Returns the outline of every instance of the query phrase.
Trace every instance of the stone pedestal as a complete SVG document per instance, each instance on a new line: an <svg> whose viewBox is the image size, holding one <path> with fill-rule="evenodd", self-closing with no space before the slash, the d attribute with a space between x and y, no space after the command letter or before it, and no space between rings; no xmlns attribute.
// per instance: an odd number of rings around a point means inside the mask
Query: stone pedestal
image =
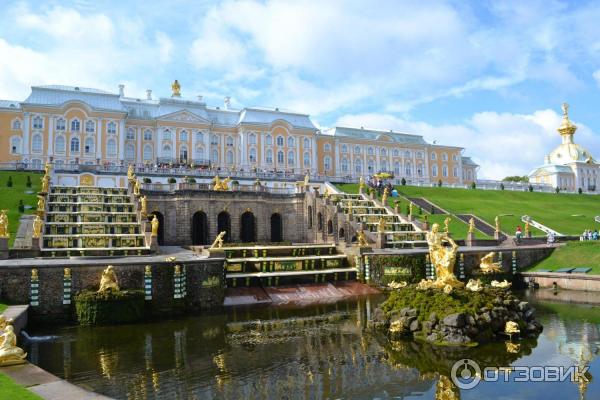
<svg viewBox="0 0 600 400"><path fill-rule="evenodd" d="M380 249L384 249L386 246L387 238L385 234L380 232L378 232L377 235L376 244L376 248Z"/></svg>
<svg viewBox="0 0 600 400"><path fill-rule="evenodd" d="M41 238L36 238L32 237L32 240L31 247L34 252L40 252L41 247L40 240L41 242Z"/></svg>
<svg viewBox="0 0 600 400"><path fill-rule="evenodd" d="M499 231L495 231L494 233L494 237L496 240L500 240L501 238L501 233Z"/></svg>
<svg viewBox="0 0 600 400"><path fill-rule="evenodd" d="M411 214L410 213L407 217L408 221L413 222L414 220L414 216Z"/></svg>
<svg viewBox="0 0 600 400"><path fill-rule="evenodd" d="M475 238L475 234L471 232L469 233L468 234L466 240L466 245L470 247L472 247L474 244Z"/></svg>
<svg viewBox="0 0 600 400"><path fill-rule="evenodd" d="M531 238L532 236L531 231L527 231L525 236L527 237L525 238Z"/></svg>
<svg viewBox="0 0 600 400"><path fill-rule="evenodd" d="M151 236L151 240L150 249L152 252L157 254L160 252L159 249L158 240L157 236Z"/></svg>
<svg viewBox="0 0 600 400"><path fill-rule="evenodd" d="M8 249L8 238L0 238L0 259L8 259L9 254Z"/></svg>

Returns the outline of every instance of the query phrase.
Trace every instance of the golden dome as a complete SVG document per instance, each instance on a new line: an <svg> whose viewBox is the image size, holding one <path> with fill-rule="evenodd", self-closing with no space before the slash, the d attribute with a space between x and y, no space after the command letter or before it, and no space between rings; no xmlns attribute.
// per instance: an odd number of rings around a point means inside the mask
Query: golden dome
<svg viewBox="0 0 600 400"><path fill-rule="evenodd" d="M577 129L577 126L572 123L569 118L568 113L569 106L566 102L562 104L563 117L562 122L559 128L558 127L558 132L562 135L573 135Z"/></svg>

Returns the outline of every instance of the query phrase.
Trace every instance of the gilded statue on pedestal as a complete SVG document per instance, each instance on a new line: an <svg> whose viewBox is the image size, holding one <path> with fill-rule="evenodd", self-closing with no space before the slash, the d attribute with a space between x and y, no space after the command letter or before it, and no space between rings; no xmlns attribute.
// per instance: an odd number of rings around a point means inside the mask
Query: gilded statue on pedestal
<svg viewBox="0 0 600 400"><path fill-rule="evenodd" d="M447 293L451 292L453 288L459 288L464 287L464 283L460 282L456 277L454 273L454 269L456 261L458 246L454 240L444 232L439 232L439 224L435 223L432 226L431 231L426 234L426 238L429 248L429 254L430 262L435 269L436 281L422 280L417 287L421 289L433 288L442 289ZM445 246L446 242L449 246Z"/></svg>
<svg viewBox="0 0 600 400"><path fill-rule="evenodd" d="M411 201L409 204L409 216L412 216L413 214L413 204Z"/></svg>
<svg viewBox="0 0 600 400"><path fill-rule="evenodd" d="M17 339L12 325L8 325L4 328L4 332L0 336L1 341L0 346L0 366L6 366L22 364L26 362L25 358L27 355L21 348L17 347Z"/></svg>
<svg viewBox="0 0 600 400"><path fill-rule="evenodd" d="M385 231L385 219L382 217L380 217L378 223L378 230L377 228L378 233L384 233Z"/></svg>
<svg viewBox="0 0 600 400"><path fill-rule="evenodd" d="M501 262L494 262L494 258L495 254L494 252L490 252L481 258L480 264L480 268L483 273L486 274L502 272Z"/></svg>
<svg viewBox="0 0 600 400"><path fill-rule="evenodd" d="M529 221L526 221L525 224L525 233L526 237L529 237L530 235L530 225Z"/></svg>
<svg viewBox="0 0 600 400"><path fill-rule="evenodd" d="M36 216L33 222L33 230L32 237L35 238L40 238L42 232L43 222L39 215L36 215Z"/></svg>
<svg viewBox="0 0 600 400"><path fill-rule="evenodd" d="M224 236L226 235L226 231L223 231L219 233L216 238L212 244L210 248L212 249L217 248L222 248L224 243Z"/></svg>
<svg viewBox="0 0 600 400"><path fill-rule="evenodd" d="M37 209L38 212L44 212L45 210L45 200L44 196L38 196Z"/></svg>
<svg viewBox="0 0 600 400"><path fill-rule="evenodd" d="M158 236L159 222L158 217L157 219L156 213L153 217L153 218L151 221L151 235L152 237L156 237Z"/></svg>
<svg viewBox="0 0 600 400"><path fill-rule="evenodd" d="M46 162L44 167L45 175L49 175L50 171L51 173L52 164L48 162Z"/></svg>
<svg viewBox="0 0 600 400"><path fill-rule="evenodd" d="M47 193L49 189L49 181L50 179L48 174L45 174L41 179L42 184L41 187L41 192L43 193Z"/></svg>
<svg viewBox="0 0 600 400"><path fill-rule="evenodd" d="M361 247L369 247L369 244L366 238L366 236L363 230L357 232L357 240L360 248Z"/></svg>
<svg viewBox="0 0 600 400"><path fill-rule="evenodd" d="M134 182L134 195L139 197L141 188L140 181L138 179L135 179Z"/></svg>
<svg viewBox="0 0 600 400"><path fill-rule="evenodd" d="M134 168L132 164L129 164L127 172L127 176L129 181L131 181L135 179L135 175Z"/></svg>
<svg viewBox="0 0 600 400"><path fill-rule="evenodd" d="M181 91L180 93L181 87L177 79L176 79L171 86L172 90L172 97L180 97L181 95Z"/></svg>
<svg viewBox="0 0 600 400"><path fill-rule="evenodd" d="M472 216L469 220L469 224L468 233L473 234L475 230L475 221L473 217Z"/></svg>
<svg viewBox="0 0 600 400"><path fill-rule="evenodd" d="M0 238L8 238L9 236L8 218L6 214L7 210L1 210L0 213Z"/></svg>
<svg viewBox="0 0 600 400"><path fill-rule="evenodd" d="M2 314L0 314L0 332L5 332L3 331L7 328L6 327L13 324L13 319L7 318Z"/></svg>
<svg viewBox="0 0 600 400"><path fill-rule="evenodd" d="M100 284L100 288L99 288L98 292L102 292L110 290L119 291L119 288L116 275L114 271L113 266L109 265L102 273Z"/></svg>
<svg viewBox="0 0 600 400"><path fill-rule="evenodd" d="M146 196L142 196L141 198L140 196L140 212L142 216L146 216L147 214L147 198Z"/></svg>
<svg viewBox="0 0 600 400"><path fill-rule="evenodd" d="M309 181L310 177L308 172L307 172L304 178L304 185L306 188L309 184Z"/></svg>
<svg viewBox="0 0 600 400"><path fill-rule="evenodd" d="M362 175L359 179L359 191L363 191L364 190L366 185L363 177Z"/></svg>
<svg viewBox="0 0 600 400"><path fill-rule="evenodd" d="M226 191L230 190L228 185L231 180L230 176L224 179L222 181L218 175L213 178L213 190L218 191Z"/></svg>
<svg viewBox="0 0 600 400"><path fill-rule="evenodd" d="M450 217L446 217L444 220L445 231L446 233L450 233L449 230L449 224L451 220L451 218Z"/></svg>
<svg viewBox="0 0 600 400"><path fill-rule="evenodd" d="M383 206L385 207L387 204L388 197L389 195L389 191L387 187L384 190L381 201Z"/></svg>

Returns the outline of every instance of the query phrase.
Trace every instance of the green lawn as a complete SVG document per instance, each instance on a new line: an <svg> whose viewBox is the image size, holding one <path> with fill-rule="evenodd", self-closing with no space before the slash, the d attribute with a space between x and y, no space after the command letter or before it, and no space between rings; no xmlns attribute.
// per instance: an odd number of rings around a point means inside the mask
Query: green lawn
<svg viewBox="0 0 600 400"><path fill-rule="evenodd" d="M5 304L0 303L0 315L7 307L7 305Z"/></svg>
<svg viewBox="0 0 600 400"><path fill-rule="evenodd" d="M395 188L406 197L423 197L435 203L452 213L459 214L473 213L494 226L495 215L512 214L512 216L500 216L501 229L508 234L513 235L517 225L524 227L520 219L525 214L559 232L565 234L578 235L586 229L599 229L600 225L594 221L594 217L600 214L600 197L593 195L565 194L527 192L480 190L450 188L403 186L399 186ZM357 190L357 185L339 185L344 190L353 191ZM538 230L531 229L534 235L542 233Z"/></svg>
<svg viewBox="0 0 600 400"><path fill-rule="evenodd" d="M588 241L584 242L567 242L567 244L554 250L550 257L543 260L528 269L528 271L534 271L542 269L556 270L561 268L570 267L588 267L592 268L591 274L600 274L600 241Z"/></svg>
<svg viewBox="0 0 600 400"><path fill-rule="evenodd" d="M0 373L0 400L41 400L42 398L28 390L22 386L17 384L10 378L4 374Z"/></svg>
<svg viewBox="0 0 600 400"><path fill-rule="evenodd" d="M25 213L31 213L35 211L37 203L37 193L40 189L41 185L40 179L42 175L38 173L9 171L0 171L0 209L8 210L7 213L9 221L9 226L10 236L9 247L13 244L18 227L21 214L18 209L19 202L22 198L24 205L30 205L32 208L28 210L26 208ZM32 188L26 187L27 176L31 176ZM8 176L12 176L13 186L7 187ZM33 191L33 194L26 194L27 191Z"/></svg>

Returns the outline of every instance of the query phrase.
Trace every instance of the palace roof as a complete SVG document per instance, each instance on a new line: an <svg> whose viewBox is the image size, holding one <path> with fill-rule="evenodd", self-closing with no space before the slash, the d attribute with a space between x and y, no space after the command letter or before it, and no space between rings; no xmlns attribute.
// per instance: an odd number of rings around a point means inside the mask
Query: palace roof
<svg viewBox="0 0 600 400"><path fill-rule="evenodd" d="M471 157L464 157L463 155L462 160L462 164L465 165L480 166L472 160Z"/></svg>
<svg viewBox="0 0 600 400"><path fill-rule="evenodd" d="M572 174L573 172L571 168L567 166L561 165L551 164L547 164L536 168L530 172L528 176L541 175L560 173L568 173Z"/></svg>
<svg viewBox="0 0 600 400"><path fill-rule="evenodd" d="M382 141L389 141L394 143L427 145L428 144L421 135L409 134L391 131L376 130L360 128L340 127L335 127L322 132L323 134L338 137L345 137L363 140Z"/></svg>

